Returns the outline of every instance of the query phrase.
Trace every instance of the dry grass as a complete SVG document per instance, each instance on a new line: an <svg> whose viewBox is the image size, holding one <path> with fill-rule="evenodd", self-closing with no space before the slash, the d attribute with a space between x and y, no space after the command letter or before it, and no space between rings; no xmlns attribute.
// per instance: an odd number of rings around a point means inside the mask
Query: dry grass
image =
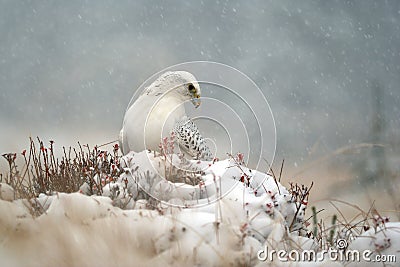
<svg viewBox="0 0 400 267"><path fill-rule="evenodd" d="M15 189L15 198L25 198L29 199L39 196L40 193L50 195L56 192L62 192L69 193L79 191L80 186L85 182L90 185L91 194L102 194L101 190L105 183L118 178L121 172L119 165L118 145L115 145L112 153L102 150L97 146L91 149L88 145L81 145L78 141L78 148L62 148L63 154L60 159L56 158L54 151L54 141L50 141L47 147L41 139L37 138L36 142L30 137L30 145L28 150L23 150L20 154L14 153L2 154L3 158L8 162L8 172L5 174L0 174L0 182L5 182ZM23 164L21 169L16 162L21 162L21 157ZM106 181L100 178L106 176Z"/></svg>
<svg viewBox="0 0 400 267"><path fill-rule="evenodd" d="M303 221L303 228L299 229L292 229L296 218L295 216L292 223L289 227L289 231L297 231L299 235L314 239L321 250L336 249L338 240L346 240L348 245L356 238L370 229L377 231L378 227L385 227L385 224L391 220L387 213L393 214L395 218L400 216L400 211L397 205L395 210L387 210L392 203L390 201L395 196L394 203L398 203L398 195L391 194L385 192L387 202L384 208L375 206L375 201L371 201L368 208L362 208L358 205L339 199L328 199L331 211L323 209L318 209L314 206L311 207L311 215ZM309 203L309 198L314 194L310 192L313 187L314 183L311 179L311 185L308 187L300 183L287 182L289 185L288 189L297 204L296 215L300 210L301 204L306 205ZM357 146L347 147L335 151L335 156L349 151L353 149L367 148L373 146L368 144L361 144ZM279 177L276 176L272 167L269 168L269 173L274 177L275 181L281 182L284 163L284 159L279 167ZM326 184L323 172L318 172L319 180L319 187L325 184L326 188L322 188L329 190L329 185L332 181ZM313 168L325 160L328 160L329 156L324 159L312 163ZM296 172L295 175L305 172L303 170L300 172ZM398 177L398 174L392 176Z"/></svg>

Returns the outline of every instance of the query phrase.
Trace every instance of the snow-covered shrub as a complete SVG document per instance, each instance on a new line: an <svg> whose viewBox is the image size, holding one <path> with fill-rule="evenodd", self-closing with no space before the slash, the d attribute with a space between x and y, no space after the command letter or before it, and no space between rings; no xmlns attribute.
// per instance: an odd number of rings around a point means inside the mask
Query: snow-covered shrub
<svg viewBox="0 0 400 267"><path fill-rule="evenodd" d="M29 157L43 166L30 174L30 179L25 185L17 168L14 157L10 154L10 172L0 185L0 256L4 266L225 266L281 266L288 264L277 258L264 261L259 256L266 250L281 250L298 252L311 251L324 260L310 262L292 261L296 266L311 265L341 266L355 263L344 260L333 261L323 256L324 250L337 248L339 242L346 243L344 249L361 250L371 250L371 256L391 254L400 257L398 249L400 225L374 213L372 217L367 212L361 226L334 219L330 228L326 228L324 223L317 220L317 212L312 216L313 226L304 218L311 187L293 184L287 188L280 184L273 173L269 174L247 168L239 155L229 155L226 159L209 161L189 160L175 154L159 153L153 151L131 152L121 158L118 154L118 147L114 146L114 153L106 153L98 149L76 152L76 157L65 156L60 164L65 164L64 172L52 162L52 155L45 166L43 153ZM66 179L73 174L78 175L73 182L59 183L60 178ZM76 192L71 194L71 184ZM47 183L41 186L40 181Z"/></svg>

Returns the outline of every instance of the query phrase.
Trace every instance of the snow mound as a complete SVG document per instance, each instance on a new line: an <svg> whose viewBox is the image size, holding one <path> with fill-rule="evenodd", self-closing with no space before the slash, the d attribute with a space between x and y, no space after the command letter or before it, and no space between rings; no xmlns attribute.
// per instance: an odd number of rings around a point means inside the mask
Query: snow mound
<svg viewBox="0 0 400 267"><path fill-rule="evenodd" d="M319 245L312 239L299 235L303 227L306 203L297 203L291 192L269 175L246 167L240 162L240 158L231 158L215 162L190 160L174 155L163 156L147 151L137 153L132 152L121 158L121 174L117 180L107 181L101 189L85 183L78 192L70 194L58 193L51 195L40 194L39 198L14 200L12 188L2 184L0 206L0 257L4 266L268 266L287 266L279 260L261 262L258 253L262 249L309 250L319 252ZM368 239L358 238L350 246L358 249L373 248L382 238L383 246L379 251L398 255L399 239L398 224L386 224L385 228L364 234ZM337 262L333 263L327 259L321 262L291 262L301 266L342 266ZM100 175L95 178L104 181L108 178ZM90 192L102 193L102 196L88 194ZM390 241L384 239L390 235Z"/></svg>
<svg viewBox="0 0 400 267"><path fill-rule="evenodd" d="M123 210L112 205L112 201L109 197L88 196L78 193L68 194L60 193L50 197L52 201L45 213L35 218L21 202L0 201L0 213L5 216L0 217L0 233L2 245L0 255L5 266L130 266L163 266L167 265L190 266L243 266L256 261L255 253L262 245L259 241L247 234L248 229L242 219L235 220L231 217L223 218L211 213L194 209L179 210L175 208L171 208L160 211L143 209ZM266 222L272 228L281 222L271 220ZM222 206L220 212L225 212Z"/></svg>
<svg viewBox="0 0 400 267"><path fill-rule="evenodd" d="M386 261L388 265L393 264L393 267L400 259L400 222L387 222L381 224L374 228L371 228L358 237L352 242L350 244L348 248L349 250L366 251L366 258L359 262L352 262L347 266L364 266L367 261L370 266L382 266ZM390 263L388 256L397 260L393 263Z"/></svg>
<svg viewBox="0 0 400 267"><path fill-rule="evenodd" d="M9 185L5 183L0 183L0 199L8 201L12 201L16 198L14 198L15 194L14 193L14 189Z"/></svg>

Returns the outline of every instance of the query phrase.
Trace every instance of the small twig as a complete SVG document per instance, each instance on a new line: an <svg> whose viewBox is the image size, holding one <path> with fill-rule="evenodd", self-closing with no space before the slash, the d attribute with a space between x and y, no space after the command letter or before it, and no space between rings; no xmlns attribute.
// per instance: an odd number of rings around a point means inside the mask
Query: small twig
<svg viewBox="0 0 400 267"><path fill-rule="evenodd" d="M284 164L285 160L283 158L280 170L279 178L279 182L281 182L281 180L283 169Z"/></svg>
<svg viewBox="0 0 400 267"><path fill-rule="evenodd" d="M98 148L111 144L115 143L119 141L118 139L112 141L102 144L103 145L98 145L97 148Z"/></svg>
<svg viewBox="0 0 400 267"><path fill-rule="evenodd" d="M278 190L279 195L281 194L280 189L278 182L278 181L272 168L272 167L264 157L264 160L267 164L269 166L269 170L272 174L274 180Z"/></svg>
<svg viewBox="0 0 400 267"><path fill-rule="evenodd" d="M301 190L297 185L296 183L295 187L295 191L291 190L291 191L296 193L295 198L295 203L299 203L298 205L296 204L296 211L292 221L289 227L289 229L293 229L292 228L303 203L307 200L308 200L309 194L313 186L313 182L311 182L311 184L309 188L306 187L305 188L303 184ZM300 192L300 197L298 200L299 194L296 192ZM291 188L293 188L292 184L291 183Z"/></svg>
<svg viewBox="0 0 400 267"><path fill-rule="evenodd" d="M329 242L332 247L333 245L333 237L335 232L336 224L337 216L335 213L332 218L332 224L331 222L332 228L330 230L328 239L327 241Z"/></svg>
<svg viewBox="0 0 400 267"><path fill-rule="evenodd" d="M312 216L313 220L313 234L314 238L317 238L318 231L318 227L317 210L314 205L313 207L312 205L311 210L313 214Z"/></svg>

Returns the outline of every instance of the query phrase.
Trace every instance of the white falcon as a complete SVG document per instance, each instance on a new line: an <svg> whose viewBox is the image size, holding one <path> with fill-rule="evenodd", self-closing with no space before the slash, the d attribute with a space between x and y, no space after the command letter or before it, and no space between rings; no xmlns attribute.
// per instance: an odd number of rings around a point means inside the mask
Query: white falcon
<svg viewBox="0 0 400 267"><path fill-rule="evenodd" d="M211 160L212 156L210 151L194 122L186 116L184 102L189 101L197 108L201 103L200 99L201 91L196 79L191 73L184 71L165 72L148 87L144 91L126 112L124 119L123 126L120 132L119 139L121 150L125 154L130 151L134 151L138 152L146 149L153 150L158 150L163 137L169 136L170 133L174 132L180 148L187 154L195 158L206 160Z"/></svg>

